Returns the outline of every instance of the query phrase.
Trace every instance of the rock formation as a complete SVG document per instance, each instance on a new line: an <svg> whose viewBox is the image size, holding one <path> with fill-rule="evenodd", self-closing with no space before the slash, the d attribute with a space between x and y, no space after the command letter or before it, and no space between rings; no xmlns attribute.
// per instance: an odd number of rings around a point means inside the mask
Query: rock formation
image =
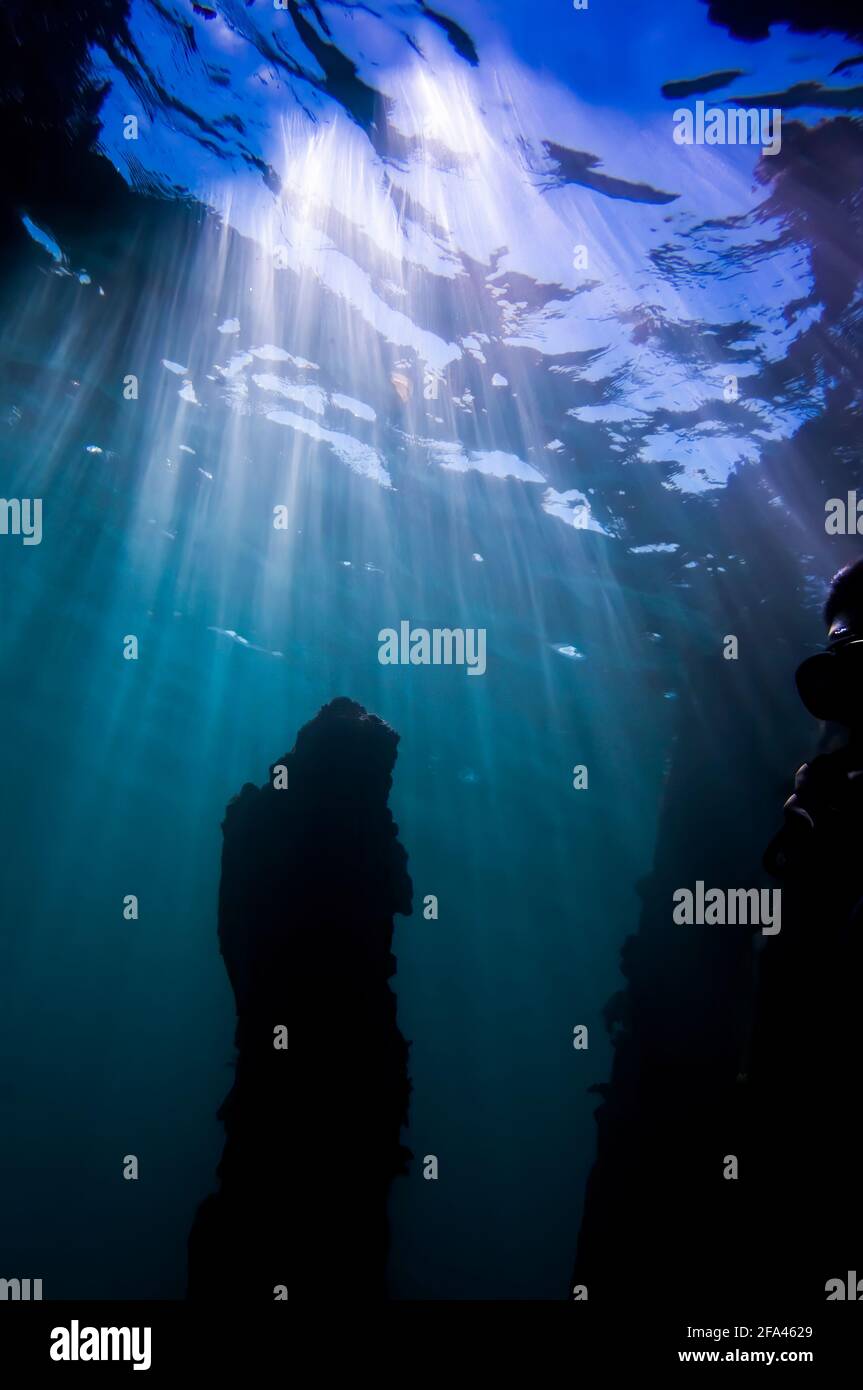
<svg viewBox="0 0 863 1390"><path fill-rule="evenodd" d="M690 686L683 691L659 824L653 870L640 886L642 906L638 930L624 944L621 962L626 987L607 1005L606 1018L615 1048L611 1078L599 1088L597 1157L587 1187L573 1285L586 1285L590 1304L609 1307L632 1301L655 1306L666 1316L693 1294L714 1310L747 1279L758 1280L757 1238L748 1227L751 1174L746 1132L746 1104L760 936L748 926L674 925L673 892L696 882L743 887L769 883L759 861L782 798L774 792L773 763L783 755L741 711L717 657L690 658ZM724 1178L724 1159L733 1154L740 1161L740 1180ZM770 726L781 728L782 706L769 710ZM746 774L746 815L740 813L741 777Z"/></svg>
<svg viewBox="0 0 863 1390"><path fill-rule="evenodd" d="M413 896L406 855L387 804L399 736L385 723L346 698L329 702L299 733L294 749L273 765L269 781L261 788L248 783L226 809L219 904L219 943L237 1003L236 1080L219 1113L227 1134L216 1193L206 1199L197 1213L190 1240L189 1297L272 1300L281 1285L292 1299L320 1299L348 1292L351 1300L385 1297L388 1190L410 1156L399 1140L409 1105L408 1046L396 1023L396 1000L388 982L397 968L391 949L394 913L410 914Z"/></svg>

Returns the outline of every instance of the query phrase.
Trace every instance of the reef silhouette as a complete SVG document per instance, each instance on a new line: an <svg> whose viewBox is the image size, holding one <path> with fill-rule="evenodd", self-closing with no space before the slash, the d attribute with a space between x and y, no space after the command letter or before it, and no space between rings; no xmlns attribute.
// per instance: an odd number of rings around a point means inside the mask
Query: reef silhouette
<svg viewBox="0 0 863 1390"><path fill-rule="evenodd" d="M638 885L642 904L638 930L624 942L621 967L626 986L606 1005L605 1018L615 1049L609 1082L599 1085L597 1157L588 1181L572 1285L585 1287L592 1308L637 1301L665 1318L696 1290L714 1312L721 1308L731 1271L747 1265L751 1234L739 1245L741 1183L723 1180L723 1156L742 1153L739 1079L745 1072L754 987L753 934L746 928L673 925L671 896L678 887L702 878L706 883L751 883L760 871L761 842L753 841L753 824L768 827L775 812L768 796L739 815L739 764L762 768L768 745L757 729L746 730L711 657L692 658L678 705L677 735L666 781L652 872Z"/></svg>
<svg viewBox="0 0 863 1390"><path fill-rule="evenodd" d="M597 1158L588 1182L573 1278L593 1304L612 1306L634 1297L667 1321L670 1307L704 1310L733 1318L809 1322L825 1307L828 1283L858 1268L863 1230L856 1103L859 1081L858 1023L863 941L860 930L863 883L858 849L862 808L858 782L851 780L841 806L831 791L829 819L802 851L792 815L770 844L762 867L756 862L780 803L772 808L775 757L799 760L801 725L782 701L783 682L766 682L763 708L744 717L711 659L692 661L662 808L653 870L641 885L642 909L638 930L623 946L624 988L608 1003L605 1016L615 1049L611 1078L599 1087ZM673 926L670 911L673 889L696 878L729 884L767 883L767 873L782 884L782 932L767 940L745 927ZM822 728L821 744L841 743L812 766L863 767L859 735L847 742L836 724ZM748 769L747 805L740 806L739 767ZM725 1176L728 1156L737 1160L737 1177ZM785 775L784 795L793 790L793 777Z"/></svg>
<svg viewBox="0 0 863 1390"><path fill-rule="evenodd" d="M189 1298L272 1300L283 1286L291 1300L330 1297L341 1274L350 1280L352 1301L386 1297L387 1197L394 1176L405 1172L409 1151L399 1142L409 1105L408 1045L396 1023L396 998L389 983L397 967L391 948L394 915L412 911L412 883L388 801L399 736L389 725L347 698L329 702L299 731L294 749L272 765L269 781L260 787L247 783L229 805L225 817L217 934L237 1007L235 1082L219 1112L225 1128L225 1148L218 1168L219 1190L205 1199L195 1217L189 1244Z"/></svg>

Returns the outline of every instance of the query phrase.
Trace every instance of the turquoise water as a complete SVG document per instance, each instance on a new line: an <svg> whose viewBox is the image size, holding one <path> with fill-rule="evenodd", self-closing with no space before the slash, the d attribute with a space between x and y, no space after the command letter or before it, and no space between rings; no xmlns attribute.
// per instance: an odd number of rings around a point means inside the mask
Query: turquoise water
<svg viewBox="0 0 863 1390"><path fill-rule="evenodd" d="M257 781L323 702L347 694L387 719L402 735L392 799L418 902L437 894L440 920L400 919L395 939L400 1028L412 1042L411 1150L439 1156L441 1180L424 1183L419 1162L393 1192L392 1289L397 1298L564 1298L594 1144L592 1094L611 1066L601 1010L620 985L619 949L639 915L638 883L651 866L662 790L690 667L741 625L780 644L785 627L816 642L815 605L837 557L822 530L824 487L812 454L843 465L843 422L854 403L856 271L837 284L813 254L814 237L835 238L833 273L850 258L834 208L852 188L840 161L813 214L789 135L780 179L754 147L678 147L663 82L741 68L733 98L827 79L856 48L840 34L795 36L782 27L755 46L710 25L703 5L596 7L448 4L479 56L416 5L320 6L327 22L259 7L132 4L126 32L90 44L84 70L101 87L96 148L107 178L103 203L28 205L2 282L4 493L44 500L41 545L2 536L4 932L1 939L4 1263L45 1280L46 1296L182 1297L188 1225L214 1177L222 1136L214 1115L231 1079L233 1007L214 937L222 809L245 781ZM487 670L380 665L378 632L401 623L487 629ZM849 119L839 99L786 111L803 132ZM729 696L756 710L765 671L754 660ZM548 147L588 153L602 176L573 179ZM140 1157L139 1183L121 1180L126 1153ZM355 66L350 81L326 56L337 49ZM575 1025L589 1026L588 1053L572 1050ZM139 895L139 920L123 920L124 895ZM573 789L574 765L588 766L589 789ZM347 1158L363 1137L337 1132Z"/></svg>

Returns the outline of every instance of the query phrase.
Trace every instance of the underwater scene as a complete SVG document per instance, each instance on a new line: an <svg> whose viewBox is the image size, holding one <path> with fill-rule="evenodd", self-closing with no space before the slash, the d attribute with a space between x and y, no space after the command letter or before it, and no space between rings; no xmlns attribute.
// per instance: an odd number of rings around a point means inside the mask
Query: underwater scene
<svg viewBox="0 0 863 1390"><path fill-rule="evenodd" d="M560 1302L570 1331L634 1300L666 1337L668 1361L718 1345L739 1359L801 1359L863 1299L863 1221L856 1168L863 870L863 661L861 389L863 385L863 15L855 5L784 0L69 0L6 0L1 24L0 658L0 1302L59 1303L51 1360L112 1359L87 1310L90 1300L158 1333L155 1304L287 1303ZM146 1369L150 1355L131 1337L115 1357ZM27 1353L48 1365L47 1330Z"/></svg>

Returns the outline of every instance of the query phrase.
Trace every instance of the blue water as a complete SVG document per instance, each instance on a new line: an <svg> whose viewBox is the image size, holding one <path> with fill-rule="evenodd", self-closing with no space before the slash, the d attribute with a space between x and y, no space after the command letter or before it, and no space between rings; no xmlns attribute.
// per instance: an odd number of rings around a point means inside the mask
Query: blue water
<svg viewBox="0 0 863 1390"><path fill-rule="evenodd" d="M41 545L0 537L3 591L2 775L5 926L0 940L3 1263L45 1280L46 1296L182 1297L191 1215L212 1184L222 1136L214 1114L231 1080L233 1006L214 938L222 809L245 781L257 781L324 701L345 693L389 720L402 736L392 798L416 893L438 895L440 920L400 919L395 938L400 1029L412 1040L410 1149L439 1156L440 1181L424 1182L419 1161L393 1191L392 1289L398 1298L564 1298L594 1144L592 1086L611 1066L601 1009L620 984L618 950L638 918L637 881L648 872L687 658L722 643L754 564L773 554L796 566L800 587L788 604L805 623L832 568L817 486L794 441L830 415L832 393L857 365L848 331L860 301L827 302L811 242L755 147L676 145L665 83L739 68L744 74L705 101L855 81L830 71L858 49L839 34L799 35L777 25L765 43L743 43L708 21L706 6L453 0L441 7L472 39L477 62L417 3L301 6L305 24L355 66L351 82L333 82L287 11L223 0L211 7L132 0L126 33L89 49L89 77L100 86L98 149L142 206L140 223L83 204L65 226L20 207L24 237L4 283L3 491L45 502ZM380 665L377 632L407 619L417 626L485 627L488 671ZM739 549L727 521L740 477L764 503ZM566 181L546 144L591 155L598 183ZM849 115L845 100L786 110L805 129ZM140 1181L122 1181L125 1154L139 1155ZM589 1051L572 1050L575 1025L589 1026ZM122 919L128 893L140 896L140 920ZM589 767L589 790L573 790L574 765ZM138 637L138 661L122 659L126 636Z"/></svg>

